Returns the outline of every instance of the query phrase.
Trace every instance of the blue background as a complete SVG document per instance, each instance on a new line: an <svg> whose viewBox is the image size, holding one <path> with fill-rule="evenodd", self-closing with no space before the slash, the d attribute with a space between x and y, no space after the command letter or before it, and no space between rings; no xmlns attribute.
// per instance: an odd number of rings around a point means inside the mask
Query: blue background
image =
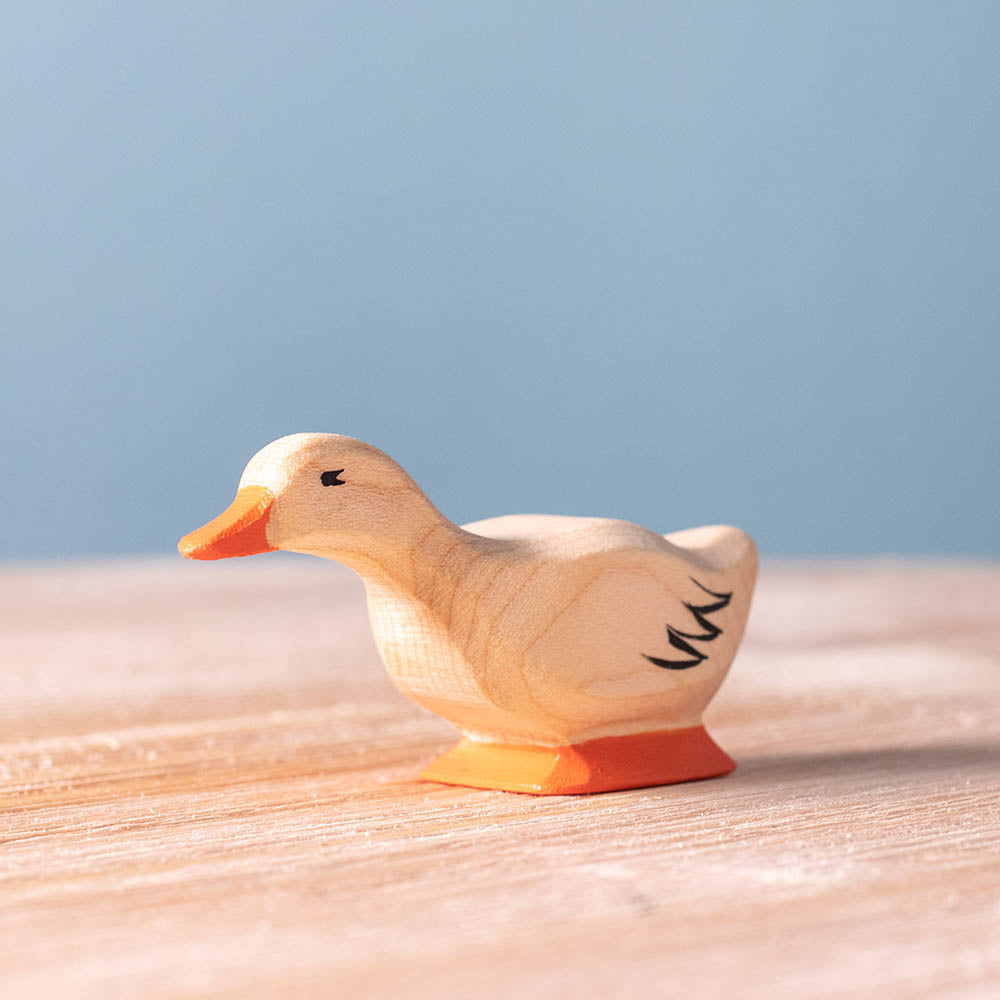
<svg viewBox="0 0 1000 1000"><path fill-rule="evenodd" d="M228 503L245 460L268 440L296 430L333 430L365 438L395 456L454 520L530 511L622 516L661 530L731 520L754 532L766 554L884 552L998 554L1000 477L1000 4L995 2L519 3L33 3L0 13L0 180L3 238L0 242L0 447L5 458L0 553L15 557L163 551Z"/></svg>

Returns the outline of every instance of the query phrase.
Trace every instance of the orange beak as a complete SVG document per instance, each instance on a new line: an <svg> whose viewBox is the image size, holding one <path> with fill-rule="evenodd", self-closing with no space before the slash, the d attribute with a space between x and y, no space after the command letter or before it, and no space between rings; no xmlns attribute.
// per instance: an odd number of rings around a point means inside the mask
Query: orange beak
<svg viewBox="0 0 1000 1000"><path fill-rule="evenodd" d="M253 485L240 488L232 504L220 515L202 527L182 538L178 544L179 551L185 558L209 560L248 555L276 550L267 540L266 529L274 499L273 493L265 487Z"/></svg>

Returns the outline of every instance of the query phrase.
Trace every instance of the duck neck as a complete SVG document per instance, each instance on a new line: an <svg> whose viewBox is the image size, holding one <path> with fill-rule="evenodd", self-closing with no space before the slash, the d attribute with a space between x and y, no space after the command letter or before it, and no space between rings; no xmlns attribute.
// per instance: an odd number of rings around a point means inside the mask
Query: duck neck
<svg viewBox="0 0 1000 1000"><path fill-rule="evenodd" d="M417 502L402 502L391 522L379 524L377 532L352 535L349 541L340 539L310 548L311 553L338 561L358 573L367 584L383 587L424 600L428 591L433 592L441 575L450 575L456 567L464 564L463 549L474 552L476 537L460 528L445 517L422 495Z"/></svg>

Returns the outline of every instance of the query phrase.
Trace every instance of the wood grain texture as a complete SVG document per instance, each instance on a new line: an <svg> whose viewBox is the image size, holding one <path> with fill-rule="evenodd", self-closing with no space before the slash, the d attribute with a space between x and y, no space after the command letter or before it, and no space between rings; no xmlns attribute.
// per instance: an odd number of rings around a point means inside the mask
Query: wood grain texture
<svg viewBox="0 0 1000 1000"><path fill-rule="evenodd" d="M5 999L45 997L620 997L996 997L1000 986L1000 567L882 563L765 567L742 652L706 719L740 767L721 780L585 797L539 798L420 783L418 767L453 742L452 728L396 693L384 673L369 633L360 581L334 565L270 556L209 566L164 562L5 569L0 578L0 992Z"/></svg>

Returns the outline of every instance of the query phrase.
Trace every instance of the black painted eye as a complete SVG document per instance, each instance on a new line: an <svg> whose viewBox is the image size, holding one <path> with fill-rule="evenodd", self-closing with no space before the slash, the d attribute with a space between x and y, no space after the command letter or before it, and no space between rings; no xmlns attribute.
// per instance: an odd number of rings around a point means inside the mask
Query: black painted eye
<svg viewBox="0 0 1000 1000"><path fill-rule="evenodd" d="M344 485L345 481L338 477L345 469L339 469L335 470L322 472L321 481L323 486L335 486Z"/></svg>

